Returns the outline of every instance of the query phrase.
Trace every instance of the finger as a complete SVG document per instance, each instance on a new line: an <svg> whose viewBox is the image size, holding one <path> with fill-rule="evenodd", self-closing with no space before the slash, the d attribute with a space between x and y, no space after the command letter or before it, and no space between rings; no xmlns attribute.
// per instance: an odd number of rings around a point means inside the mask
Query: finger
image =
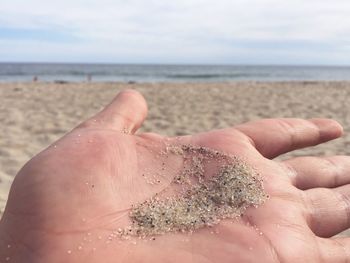
<svg viewBox="0 0 350 263"><path fill-rule="evenodd" d="M85 127L97 126L100 128L117 130L126 133L135 133L140 126L141 126L147 115L147 105L145 100L143 96L138 92L134 90L124 90L117 95L110 104L106 106L103 110L82 124Z"/></svg>
<svg viewBox="0 0 350 263"><path fill-rule="evenodd" d="M350 238L336 238L330 239L318 238L316 239L318 246L319 250L320 260L319 262L326 262L339 263L350 262Z"/></svg>
<svg viewBox="0 0 350 263"><path fill-rule="evenodd" d="M324 237L331 237L349 228L350 226L350 184L332 189L324 188L316 188L308 190L304 192L306 211L306 220L310 228L317 236Z"/></svg>
<svg viewBox="0 0 350 263"><path fill-rule="evenodd" d="M266 119L237 126L236 128L245 134L250 137L256 148L262 155L268 158L273 158L281 154L297 149L318 144L340 137L344 131L338 122L328 119L312 119L308 120L298 119Z"/></svg>
<svg viewBox="0 0 350 263"><path fill-rule="evenodd" d="M292 184L298 188L303 190L313 188L321 187L332 188L340 186L346 184L350 183L350 156L333 156L331 157L301 157L295 158L282 162L291 172L291 176Z"/></svg>

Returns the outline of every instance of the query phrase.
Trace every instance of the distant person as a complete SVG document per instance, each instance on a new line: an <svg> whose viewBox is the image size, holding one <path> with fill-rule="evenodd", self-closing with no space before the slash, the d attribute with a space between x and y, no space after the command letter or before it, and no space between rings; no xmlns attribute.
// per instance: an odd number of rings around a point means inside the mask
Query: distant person
<svg viewBox="0 0 350 263"><path fill-rule="evenodd" d="M327 119L272 119L256 121L218 130L172 138L153 133L136 133L146 118L147 108L144 98L137 92L128 90L121 93L107 106L93 117L85 121L32 159L19 171L12 185L6 208L0 223L0 262L52 263L65 262L73 263L158 262L194 262L246 263L251 262L274 263L282 262L291 263L350 262L350 238L329 238L350 227L350 158L345 156L292 158L286 161L272 160L277 156L298 149L319 144L342 136L342 128L337 122ZM175 167L183 167L182 161L159 163L162 152L160 147L180 140L184 143L207 147L238 156L255 167L264 179L264 187L270 197L262 207L249 209L238 220L222 221L214 228L218 233L214 233L209 229L200 229L191 234L177 233L166 234L145 240L116 240L114 231L128 224L128 210L131 206L155 195L163 190L168 184L148 185L140 174L147 172L152 177L152 172L164 166L169 172ZM175 174L163 172L164 180L170 182Z"/></svg>
<svg viewBox="0 0 350 263"><path fill-rule="evenodd" d="M33 78L33 82L38 82L38 76L35 75Z"/></svg>
<svg viewBox="0 0 350 263"><path fill-rule="evenodd" d="M89 82L89 84L92 80L92 76L93 75L89 74L87 76L87 82Z"/></svg>

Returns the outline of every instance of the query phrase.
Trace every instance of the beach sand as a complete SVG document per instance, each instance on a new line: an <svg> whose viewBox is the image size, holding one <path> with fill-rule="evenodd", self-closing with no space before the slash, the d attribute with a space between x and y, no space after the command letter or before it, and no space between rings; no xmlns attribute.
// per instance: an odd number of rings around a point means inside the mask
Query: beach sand
<svg viewBox="0 0 350 263"><path fill-rule="evenodd" d="M149 115L141 131L151 131L171 136L188 134L232 126L240 123L264 118L285 117L312 118L319 117L337 119L344 127L346 133L343 138L318 146L289 153L284 158L303 155L319 155L350 154L350 137L347 133L350 129L350 118L348 117L350 92L350 82L277 82L273 83L253 82L235 82L233 83L201 83L174 84L169 83L147 84L99 83L73 83L63 84L41 83L4 83L0 85L0 211L4 209L11 182L18 171L28 160L44 148L73 128L83 120L100 110L106 104L122 89L129 88L138 90L146 97L149 107Z"/></svg>

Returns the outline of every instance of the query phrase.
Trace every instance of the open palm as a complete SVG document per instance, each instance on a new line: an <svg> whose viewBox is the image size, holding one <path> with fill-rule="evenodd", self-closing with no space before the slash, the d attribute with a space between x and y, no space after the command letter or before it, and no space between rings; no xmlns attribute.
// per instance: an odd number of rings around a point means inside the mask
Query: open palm
<svg viewBox="0 0 350 263"><path fill-rule="evenodd" d="M329 239L349 226L350 164L348 157L330 157L326 158L302 157L282 162L270 160L278 155L295 149L318 144L338 137L343 133L341 128L335 121L320 119L309 120L291 119L264 120L245 124L230 128L177 138L168 138L154 134L134 134L146 117L147 109L146 103L139 93L132 91L124 91L100 113L85 122L28 162L15 178L4 215L0 224L0 261L23 262L261 262L344 262L350 259L350 242L347 238ZM201 229L192 234L171 233L144 240L121 240L115 237L115 230L129 225L128 212L132 205L143 201L168 187L182 161L175 156L165 160L159 157L160 151L164 150L164 145L176 140L182 143L203 146L241 157L258 171L264 179L264 187L270 198L260 208L250 208L240 219L223 221L214 227ZM146 183L151 177L145 179L143 175L151 174L165 166L168 170L160 183Z"/></svg>

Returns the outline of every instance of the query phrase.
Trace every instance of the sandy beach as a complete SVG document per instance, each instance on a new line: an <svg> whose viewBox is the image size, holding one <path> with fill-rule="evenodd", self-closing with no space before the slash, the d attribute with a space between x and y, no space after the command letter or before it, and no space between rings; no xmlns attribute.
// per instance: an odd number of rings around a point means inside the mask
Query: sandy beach
<svg viewBox="0 0 350 263"><path fill-rule="evenodd" d="M276 82L272 83L254 82L235 82L233 83L197 83L177 84L173 83L143 84L103 83L72 83L64 84L42 83L6 83L0 84L0 118L1 125L0 134L0 211L4 209L12 180L18 171L30 158L100 109L107 103L122 89L129 88L138 90L146 97L149 107L149 115L141 131L151 131L171 136L188 134L203 131L231 126L237 124L262 118L287 117L296 117L305 118L324 117L336 119L343 125L346 133L343 138L315 147L291 153L282 158L307 154L316 155L350 154L350 137L348 133L350 129L350 118L348 117L350 92L350 82Z"/></svg>

